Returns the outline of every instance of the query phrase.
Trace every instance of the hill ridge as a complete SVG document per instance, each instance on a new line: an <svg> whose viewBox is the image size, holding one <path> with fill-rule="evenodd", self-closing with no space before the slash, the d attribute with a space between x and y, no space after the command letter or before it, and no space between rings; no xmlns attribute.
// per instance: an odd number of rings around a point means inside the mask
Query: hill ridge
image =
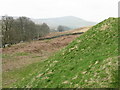
<svg viewBox="0 0 120 90"><path fill-rule="evenodd" d="M68 27L72 29L79 28L79 27L88 26L95 25L96 23L97 22L93 22L85 20L84 20L80 18L72 16L65 16L63 17L50 18L42 19L32 19L33 21L39 24L45 22L43 23L47 23L51 28L56 28L60 25Z"/></svg>

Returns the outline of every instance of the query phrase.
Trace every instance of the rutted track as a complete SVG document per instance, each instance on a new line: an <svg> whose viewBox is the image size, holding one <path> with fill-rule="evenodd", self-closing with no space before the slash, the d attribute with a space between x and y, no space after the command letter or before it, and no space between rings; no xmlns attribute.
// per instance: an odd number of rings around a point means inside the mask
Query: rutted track
<svg viewBox="0 0 120 90"><path fill-rule="evenodd" d="M44 38L40 38L37 40L44 40L56 38L64 36L74 35L83 34L85 32L79 32L77 33L72 33L59 35L51 37Z"/></svg>

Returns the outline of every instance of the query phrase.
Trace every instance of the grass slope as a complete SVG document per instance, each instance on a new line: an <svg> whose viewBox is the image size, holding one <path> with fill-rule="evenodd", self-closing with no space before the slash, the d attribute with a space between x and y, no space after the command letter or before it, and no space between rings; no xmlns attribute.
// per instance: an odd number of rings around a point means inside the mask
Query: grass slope
<svg viewBox="0 0 120 90"><path fill-rule="evenodd" d="M61 50L53 56L43 62L42 61L43 65L42 68L38 66L42 64L37 62L37 68L35 70L22 80L17 83L18 84L13 85L13 87L24 87L31 88L29 87L40 88L78 88L76 87L83 88L91 88L114 87L118 87L118 83L117 78L118 72L117 74L118 67L117 63L119 62L117 61L118 55L118 22L117 24L118 20L117 18L109 18L100 23L93 27L85 33L71 43L65 48Z"/></svg>

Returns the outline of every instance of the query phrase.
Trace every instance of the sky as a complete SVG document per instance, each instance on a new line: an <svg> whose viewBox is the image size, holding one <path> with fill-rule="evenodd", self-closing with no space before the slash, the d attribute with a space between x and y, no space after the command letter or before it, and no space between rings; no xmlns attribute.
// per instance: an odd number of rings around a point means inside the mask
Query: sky
<svg viewBox="0 0 120 90"><path fill-rule="evenodd" d="M118 1L120 0L0 0L0 16L4 15L13 16L25 16L31 18L37 19L38 18L51 18L55 17L70 16L75 16L84 19L88 21L92 21L97 22L101 21L110 17L118 17Z"/></svg>

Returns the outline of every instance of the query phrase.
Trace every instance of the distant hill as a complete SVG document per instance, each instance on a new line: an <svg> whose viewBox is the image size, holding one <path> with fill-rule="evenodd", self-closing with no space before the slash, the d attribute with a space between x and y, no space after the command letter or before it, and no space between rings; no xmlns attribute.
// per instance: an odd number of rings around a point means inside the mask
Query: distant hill
<svg viewBox="0 0 120 90"><path fill-rule="evenodd" d="M85 26L95 25L96 23L97 22L92 22L81 19L77 17L71 16L66 16L64 17L53 18L43 19L32 19L35 23L39 24L43 23L43 22L48 24L51 28L56 28L60 25L68 27L72 29L73 29Z"/></svg>
<svg viewBox="0 0 120 90"><path fill-rule="evenodd" d="M15 85L14 87L21 88L69 88L118 88L118 18L109 18L98 24L94 26L75 40L69 44L69 45L58 52L53 56L43 62L42 64L38 63L38 68L37 68L31 73L26 77Z"/></svg>
<svg viewBox="0 0 120 90"><path fill-rule="evenodd" d="M59 25L67 27L70 29L74 29L86 26L89 26L97 24L96 22L87 21L77 17L71 16L66 16L62 17L52 18L41 19L37 19L29 18L37 24L47 23L50 28L53 29L57 29L57 28ZM15 16L14 16L15 19L19 17ZM3 16L0 16L0 20L1 18Z"/></svg>

